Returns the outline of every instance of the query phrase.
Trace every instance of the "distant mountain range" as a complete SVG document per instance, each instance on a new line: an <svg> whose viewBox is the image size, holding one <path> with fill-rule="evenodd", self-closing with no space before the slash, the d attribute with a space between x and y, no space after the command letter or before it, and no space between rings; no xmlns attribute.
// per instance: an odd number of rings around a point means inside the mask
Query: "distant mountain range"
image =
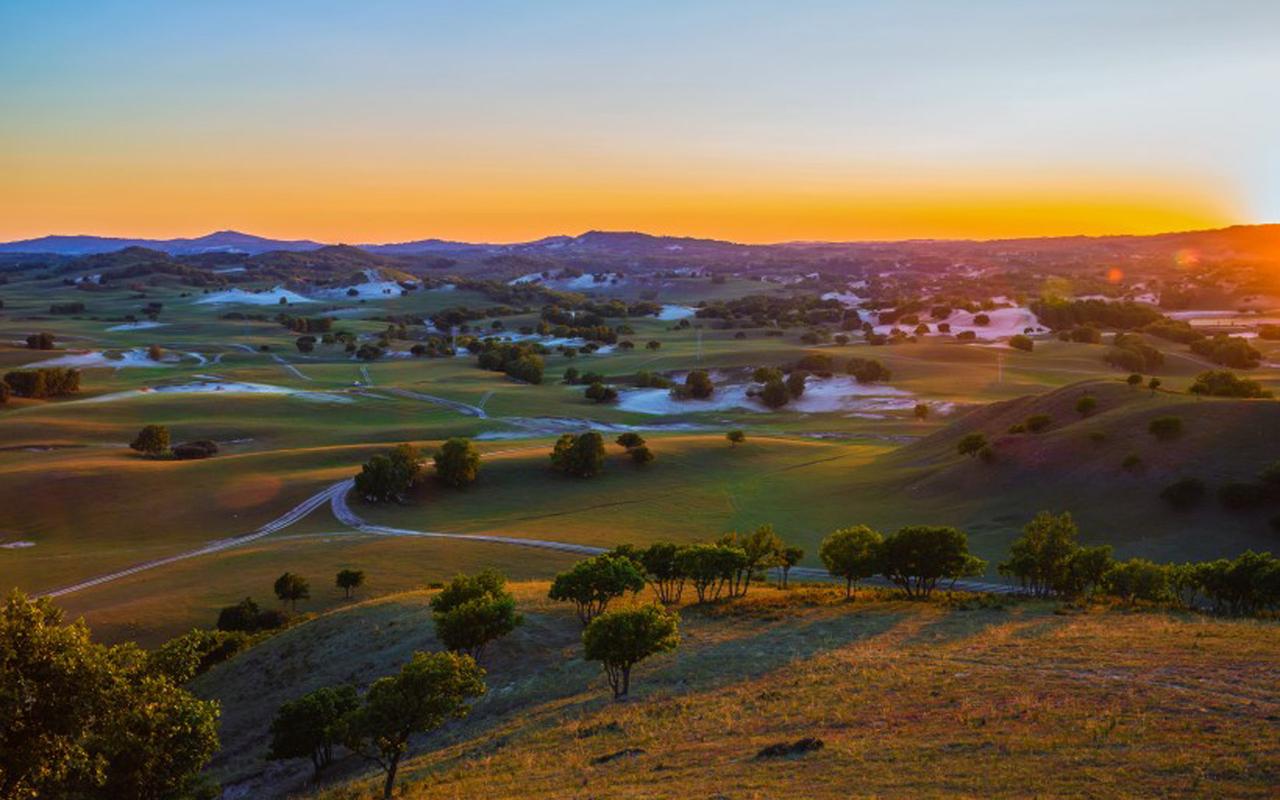
<svg viewBox="0 0 1280 800"><path fill-rule="evenodd" d="M1234 226L1217 230L1182 232L1146 236L1048 237L981 241L926 239L891 242L795 242L764 245L751 245L711 239L654 235L638 232L591 231L577 236L552 236L524 243L492 244L429 239L396 243L362 244L356 246L369 253L393 256L433 255L453 257L503 253L533 256L601 256L687 258L789 252L798 253L898 250L1002 251L1043 252L1053 250L1110 250L1116 253L1185 247L1209 247L1217 251L1237 251L1280 258L1280 224ZM277 240L234 231L220 231L196 238L154 239L105 237L86 235L55 235L0 244L0 254L46 254L80 256L114 252L130 247L143 247L175 256L223 253L253 255L276 251L301 252L323 248L327 244L310 240Z"/></svg>

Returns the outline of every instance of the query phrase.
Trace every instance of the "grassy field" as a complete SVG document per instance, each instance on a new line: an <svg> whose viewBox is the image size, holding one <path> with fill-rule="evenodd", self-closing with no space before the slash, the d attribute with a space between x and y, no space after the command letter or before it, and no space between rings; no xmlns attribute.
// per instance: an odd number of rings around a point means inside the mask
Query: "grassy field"
<svg viewBox="0 0 1280 800"><path fill-rule="evenodd" d="M744 599L716 606L683 608L681 649L637 668L630 702L611 702L598 666L582 661L573 612L545 600L546 582L514 586L526 625L492 647L485 658L489 691L467 719L417 741L400 780L403 797L757 797L942 796L1269 797L1279 779L1280 629L1275 622L1212 619L1179 613L1098 608L1065 615L1047 603L906 602L870 589L849 604L836 589L755 589ZM322 685L346 681L362 686L395 669L417 649L435 648L424 591L352 604L292 628L196 681L198 693L222 700L224 746L212 773L247 796L294 789L298 796L352 799L377 797L379 779L352 757L337 763L327 789L303 792L310 765L262 762L270 718L280 702ZM762 747L816 736L826 746L802 758L756 759Z"/></svg>
<svg viewBox="0 0 1280 800"><path fill-rule="evenodd" d="M1192 467L1214 483L1250 477L1266 458L1278 403L1196 403L1179 394L1128 393L1101 359L1105 347L1044 340L1029 354L1003 346L935 340L890 347L802 345L798 328L778 337L690 328L651 318L629 320L637 343L658 339L663 347L580 357L547 356L547 381L534 387L476 368L473 358L387 358L365 365L333 347L297 353L293 333L274 322L222 318L225 313L339 315L340 326L367 337L378 333L389 315L420 315L454 305L492 305L476 292L423 291L362 302L338 301L282 307L201 305L202 292L174 284L83 293L48 277L0 286L0 371L83 351L114 356L158 344L167 355L160 364L134 359L85 368L80 398L45 402L15 399L0 409L0 544L21 546L0 548L0 584L38 592L254 530L343 477L379 449L406 440L429 447L450 436L479 436L489 455L480 482L465 492L445 492L428 483L410 506L357 509L370 522L429 531L500 533L603 545L668 538L690 542L768 522L809 552L805 564L816 565L816 544L833 528L861 521L888 529L915 521L957 525L969 532L975 551L995 561L1027 518L1042 508L1072 511L1081 519L1085 540L1112 542L1120 554L1175 559L1224 555L1273 545L1263 512L1228 515L1210 505L1189 515L1173 515L1155 498L1162 483ZM554 554L491 546L354 536L322 509L249 547L166 566L63 598L108 640L138 636L148 643L212 619L218 607L250 594L265 600L271 577L287 569L306 571L318 586L341 566L358 565L370 573L376 593L401 591L485 562L524 577L546 577L561 563ZM724 384L741 383L749 367L789 363L809 352L877 357L890 368L899 405L871 410L857 404L822 413L681 407L665 417L594 404L556 380L569 365L614 376L708 368ZM614 447L606 474L589 482L562 479L546 468L551 441L545 417L571 429L587 425L686 426L681 431L646 431L659 461L638 471ZM146 461L126 448L139 427L165 423L176 441L214 439L222 453L205 462ZM783 288L751 282L680 279L657 288L659 302L686 303ZM1043 401L1060 423L1040 437L1004 437L1009 421L1032 412L1021 398L1055 390L1066 393ZM1008 457L985 469L953 453L958 432L981 423ZM1180 391L1207 365L1178 345L1156 342L1168 355L1160 376L1169 390ZM1197 421L1179 443L1158 446L1142 433L1149 416L1167 411ZM212 380L258 384L276 393L177 394L154 390ZM1074 387L1090 378L1113 381L1091 389L1105 400L1095 418L1073 421ZM109 331L151 301L163 302L162 327ZM1280 343L1259 342L1267 363L1251 376L1280 391ZM57 334L59 352L37 352L19 346L26 334L44 330ZM488 417L469 416L430 401L425 394L484 408ZM86 301L83 315L49 315L49 303ZM1140 452L1148 468L1138 475L1117 468L1128 452ZM736 427L748 431L748 444L730 449L722 433ZM935 410L923 423L909 413L916 400ZM505 318L508 330L534 323L533 314ZM311 610L330 609L336 598L317 592ZM974 416L965 413L998 400L1014 404Z"/></svg>

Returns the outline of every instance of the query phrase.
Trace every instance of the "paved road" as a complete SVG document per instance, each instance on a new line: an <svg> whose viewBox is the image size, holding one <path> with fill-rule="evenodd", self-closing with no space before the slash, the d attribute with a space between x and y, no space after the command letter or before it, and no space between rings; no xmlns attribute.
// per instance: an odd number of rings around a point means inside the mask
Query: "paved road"
<svg viewBox="0 0 1280 800"><path fill-rule="evenodd" d="M330 500L331 496L340 490L345 491L349 484L343 483L333 485L301 502L281 516L249 534L215 541L198 548L162 558L144 562L67 586L37 594L36 596L57 597L107 583L151 569L191 558L223 551L249 543L291 526Z"/></svg>

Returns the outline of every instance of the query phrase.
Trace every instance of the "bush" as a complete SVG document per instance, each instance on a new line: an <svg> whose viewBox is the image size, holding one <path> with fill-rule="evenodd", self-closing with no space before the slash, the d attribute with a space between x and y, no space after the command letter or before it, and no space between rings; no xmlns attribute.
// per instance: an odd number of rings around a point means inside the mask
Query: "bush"
<svg viewBox="0 0 1280 800"><path fill-rule="evenodd" d="M1083 417L1090 416L1096 409L1098 404L1096 398L1090 395L1084 395L1077 400L1075 408L1078 414Z"/></svg>
<svg viewBox="0 0 1280 800"><path fill-rule="evenodd" d="M616 402L619 396L618 391L614 388L599 382L594 382L584 392L584 397L596 403L600 404Z"/></svg>
<svg viewBox="0 0 1280 800"><path fill-rule="evenodd" d="M730 442L731 446L736 446L746 441L745 433L741 430L731 430L726 433L726 439Z"/></svg>
<svg viewBox="0 0 1280 800"><path fill-rule="evenodd" d="M1252 347L1246 339L1238 337L1232 337L1225 334L1219 334L1211 338L1201 339L1191 343L1190 347L1192 352L1206 357L1218 364L1237 369L1254 369L1260 364L1261 352Z"/></svg>
<svg viewBox="0 0 1280 800"><path fill-rule="evenodd" d="M1034 351L1034 341L1025 335L1019 334L1010 338L1009 345L1015 349L1030 352Z"/></svg>
<svg viewBox="0 0 1280 800"><path fill-rule="evenodd" d="M262 610L251 598L247 598L234 605L222 608L219 613L216 624L217 630L250 633L282 627L286 621L279 612Z"/></svg>
<svg viewBox="0 0 1280 800"><path fill-rule="evenodd" d="M988 445L985 435L979 432L975 432L966 435L960 439L957 445L957 450L959 454L975 457Z"/></svg>
<svg viewBox="0 0 1280 800"><path fill-rule="evenodd" d="M55 349L55 338L53 334L46 332L31 334L26 337L26 348L36 350L51 350Z"/></svg>
<svg viewBox="0 0 1280 800"><path fill-rule="evenodd" d="M1174 416L1163 416L1152 419L1149 423L1148 430L1151 435L1162 441L1168 441L1176 438L1181 435L1183 427L1181 418Z"/></svg>
<svg viewBox="0 0 1280 800"><path fill-rule="evenodd" d="M1207 490L1203 481L1192 477L1188 477L1179 480L1165 487L1160 493L1160 497L1176 510L1181 511L1187 511L1195 507L1202 501Z"/></svg>
<svg viewBox="0 0 1280 800"><path fill-rule="evenodd" d="M169 449L170 435L166 426L153 424L143 427L129 446L131 449L152 457L156 457L165 454Z"/></svg>
<svg viewBox="0 0 1280 800"><path fill-rule="evenodd" d="M194 460L208 458L218 453L219 449L216 443L210 440L197 440L172 446L171 455L177 460Z"/></svg>
<svg viewBox="0 0 1280 800"><path fill-rule="evenodd" d="M690 399L708 399L714 394L714 386L705 370L693 370L686 377L684 384L673 387L671 393L674 398L683 400Z"/></svg>
<svg viewBox="0 0 1280 800"><path fill-rule="evenodd" d="M650 463L655 460L654 453L646 446L642 445L628 450L628 453L634 463L638 465L644 465Z"/></svg>
<svg viewBox="0 0 1280 800"><path fill-rule="evenodd" d="M1040 433L1047 429L1052 423L1052 417L1047 414L1037 414L1028 417L1024 423L1028 431L1035 433Z"/></svg>

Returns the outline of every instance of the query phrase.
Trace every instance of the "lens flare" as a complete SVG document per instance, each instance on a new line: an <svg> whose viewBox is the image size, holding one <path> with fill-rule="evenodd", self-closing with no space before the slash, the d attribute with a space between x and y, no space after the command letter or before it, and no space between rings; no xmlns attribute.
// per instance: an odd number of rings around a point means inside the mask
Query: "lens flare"
<svg viewBox="0 0 1280 800"><path fill-rule="evenodd" d="M1107 281L1113 284L1118 284L1124 279L1124 272L1120 269L1116 267L1113 267L1107 270L1106 277Z"/></svg>

